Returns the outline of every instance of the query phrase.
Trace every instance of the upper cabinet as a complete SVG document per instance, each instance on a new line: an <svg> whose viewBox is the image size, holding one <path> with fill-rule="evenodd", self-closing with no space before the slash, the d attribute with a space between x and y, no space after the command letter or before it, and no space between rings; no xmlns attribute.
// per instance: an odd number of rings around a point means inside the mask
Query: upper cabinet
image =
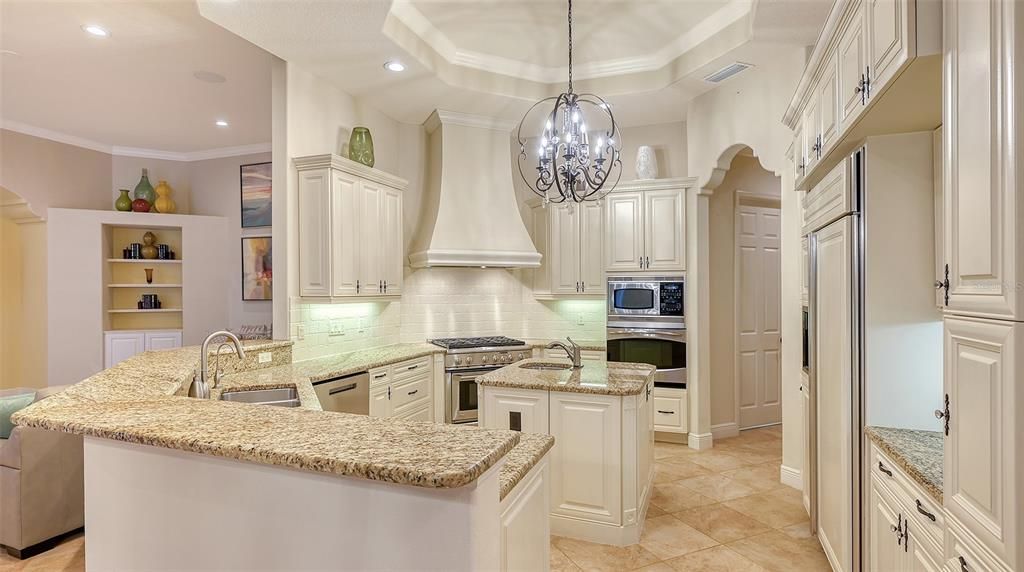
<svg viewBox="0 0 1024 572"><path fill-rule="evenodd" d="M604 248L605 254L605 271L612 273L660 273L685 271L685 188L681 180L675 179L640 181L620 184L616 190L606 197Z"/></svg>
<svg viewBox="0 0 1024 572"><path fill-rule="evenodd" d="M1023 321L1024 317L1024 229L1020 222L1022 186L1017 170L1022 142L1019 125L1010 121L1020 112L1021 82L1020 58L1015 58L1022 36L1020 6L1017 2L977 1L944 2L945 56L943 144L944 188L944 261L949 270L936 277L940 283L948 282L946 309L950 313Z"/></svg>
<svg viewBox="0 0 1024 572"><path fill-rule="evenodd" d="M402 216L403 191L407 184L404 180L335 155L320 155L293 159L298 175L298 210L299 296L310 298L381 297L401 295L404 263Z"/></svg>
<svg viewBox="0 0 1024 572"><path fill-rule="evenodd" d="M783 121L794 131L794 163L797 168L797 190L809 188L841 158L852 151L857 142L870 135L934 129L941 120L939 90L941 79L941 3L936 0L840 0L835 3ZM871 114L872 107L881 110Z"/></svg>
<svg viewBox="0 0 1024 572"><path fill-rule="evenodd" d="M577 204L550 204L546 207L537 202L533 207L534 227L534 243L543 256L542 265L534 274L534 296L541 299L560 297L604 296L603 249L603 235L604 215L601 204L596 201Z"/></svg>

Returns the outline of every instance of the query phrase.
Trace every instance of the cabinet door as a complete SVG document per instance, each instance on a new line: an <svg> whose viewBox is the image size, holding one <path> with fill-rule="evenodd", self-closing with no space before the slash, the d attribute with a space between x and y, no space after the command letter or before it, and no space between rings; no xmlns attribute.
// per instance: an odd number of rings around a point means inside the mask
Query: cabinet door
<svg viewBox="0 0 1024 572"><path fill-rule="evenodd" d="M502 501L500 522L501 572L549 570L551 540L548 510L549 504L549 473L546 460L542 460Z"/></svg>
<svg viewBox="0 0 1024 572"><path fill-rule="evenodd" d="M673 190L649 191L644 193L644 206L643 219L645 232L644 241L645 246L644 261L644 270L657 271L685 271L685 192L682 188Z"/></svg>
<svg viewBox="0 0 1024 572"><path fill-rule="evenodd" d="M370 394L369 417L391 417L392 411L390 397L390 385L382 385L375 387L371 387Z"/></svg>
<svg viewBox="0 0 1024 572"><path fill-rule="evenodd" d="M346 173L333 171L331 183L331 207L329 211L331 229L330 242L322 246L331 253L331 288L330 292L332 296L353 296L357 294L357 281L359 277L359 258L361 238L357 222L359 215L359 180ZM305 229L300 225L300 235Z"/></svg>
<svg viewBox="0 0 1024 572"><path fill-rule="evenodd" d="M179 330L172 332L149 332L145 333L145 350L159 350L180 348L182 344L182 334Z"/></svg>
<svg viewBox="0 0 1024 572"><path fill-rule="evenodd" d="M945 321L945 390L949 400L949 431L945 441L943 483L945 508L999 557L1016 566L1011 557L1022 534L1019 528L1020 492L1019 452L1024 442L1019 426L1021 381L1024 377L1021 361L1024 354L1024 324L980 319L947 317Z"/></svg>
<svg viewBox="0 0 1024 572"><path fill-rule="evenodd" d="M383 278L385 282L385 295L400 295L402 290L404 263L403 206L403 197L401 192L390 188L384 188L381 197L382 203L381 210L383 222L380 228L382 233L381 240L383 247L382 258Z"/></svg>
<svg viewBox="0 0 1024 572"><path fill-rule="evenodd" d="M819 126L820 118L818 105L818 101L816 96L817 86L815 85L811 90L811 94L806 104L802 118L802 125L803 141L801 147L801 151L806 160L806 169L809 173L817 164L819 158L818 153L817 143L819 135Z"/></svg>
<svg viewBox="0 0 1024 572"><path fill-rule="evenodd" d="M905 562L903 569L912 572L939 572L943 569L933 558L926 547L921 540L922 537L915 526L904 525L907 526L907 537L905 541L907 544L904 554Z"/></svg>
<svg viewBox="0 0 1024 572"><path fill-rule="evenodd" d="M840 119L840 131L845 132L859 116L864 107L863 83L866 71L866 32L864 24L864 5L860 3L851 12L843 30L838 46L838 84Z"/></svg>
<svg viewBox="0 0 1024 572"><path fill-rule="evenodd" d="M549 274L551 278L551 293L558 295L574 295L580 292L579 275L580 246L579 239L579 207L575 205L553 205L548 207L549 213Z"/></svg>
<svg viewBox="0 0 1024 572"><path fill-rule="evenodd" d="M359 198L359 216L357 220L344 221L357 227L361 239L358 257L359 296L380 296L383 292L382 254L385 251L380 239L382 233L381 229L384 218L381 211L383 190L381 186L370 181L362 180L357 187Z"/></svg>
<svg viewBox="0 0 1024 572"><path fill-rule="evenodd" d="M865 0L866 20L868 35L868 70L870 81L869 97L878 93L907 59L909 54L909 7L912 0Z"/></svg>
<svg viewBox="0 0 1024 572"><path fill-rule="evenodd" d="M943 1L945 31L944 100L945 237L945 261L949 266L949 310L953 313L1024 320L1024 252L1024 227L1019 220L1021 193L1017 169L1020 131L1005 122L1019 112L1019 86L1020 76L1010 68L1011 46L1018 44L1022 35L1019 3L990 1Z"/></svg>
<svg viewBox="0 0 1024 572"><path fill-rule="evenodd" d="M802 302L805 306L809 304L809 252L808 239L806 236L801 239L801 293Z"/></svg>
<svg viewBox="0 0 1024 572"><path fill-rule="evenodd" d="M105 334L105 368L109 368L126 359L145 351L145 335L141 332L109 332Z"/></svg>
<svg viewBox="0 0 1024 572"><path fill-rule="evenodd" d="M637 396L638 405L637 410L637 474L638 508L649 494L653 476L653 452L654 440L652 412L653 408L653 382L649 382L643 393Z"/></svg>
<svg viewBox="0 0 1024 572"><path fill-rule="evenodd" d="M533 270L533 295L538 296L546 296L551 294L551 269L550 242L547 236L550 230L549 217L549 209L538 205L531 208L531 219L532 223L531 234L535 247L542 257L541 266Z"/></svg>
<svg viewBox="0 0 1024 572"><path fill-rule="evenodd" d="M834 52L828 58L822 69L822 74L816 89L816 97L818 109L818 130L821 148L820 154L822 157L829 151L836 140L838 135L839 104L837 96L838 69L836 56Z"/></svg>
<svg viewBox="0 0 1024 572"><path fill-rule="evenodd" d="M604 238L603 234L604 222L603 207L597 203L584 203L578 206L580 257L580 272L581 294L600 295L605 293L606 284L604 276Z"/></svg>
<svg viewBox="0 0 1024 572"><path fill-rule="evenodd" d="M812 489L814 485L812 448L814 444L811 431L812 425L812 416L810 395L809 378L807 372L801 372L800 400L802 408L803 432L803 462L802 466L806 468L802 480L802 498L805 509L809 515L811 511Z"/></svg>
<svg viewBox="0 0 1024 572"><path fill-rule="evenodd" d="M330 170L325 168L299 172L298 198L299 274L299 296L326 297L331 296L331 261L332 257L331 220L332 219Z"/></svg>
<svg viewBox="0 0 1024 572"><path fill-rule="evenodd" d="M793 146L793 157L795 178L794 183L794 188L798 189L802 189L802 182L806 174L806 158L803 151L803 143L804 139L803 130L803 124L801 120L794 131Z"/></svg>
<svg viewBox="0 0 1024 572"><path fill-rule="evenodd" d="M888 492L872 477L869 496L867 570L874 572L892 572L904 570L904 549L899 543L895 531L899 526L902 530L903 518L898 512L896 503L890 500Z"/></svg>
<svg viewBox="0 0 1024 572"><path fill-rule="evenodd" d="M493 429L515 430L527 433L548 434L548 392L535 390L512 390L493 387L484 387L484 428Z"/></svg>
<svg viewBox="0 0 1024 572"><path fill-rule="evenodd" d="M587 520L620 525L622 517L622 427L621 398L608 396L552 392L549 397L550 409L550 433L556 439L552 454L551 513Z"/></svg>
<svg viewBox="0 0 1024 572"><path fill-rule="evenodd" d="M642 216L643 201L641 193L637 192L611 193L606 199L605 251L606 261L605 267L608 272L641 271L643 251Z"/></svg>
<svg viewBox="0 0 1024 572"><path fill-rule="evenodd" d="M683 422L685 417L684 404L681 396L671 395L660 395L658 389L654 389L655 392L652 398L652 414L654 422L654 430L675 433L682 433L686 432Z"/></svg>

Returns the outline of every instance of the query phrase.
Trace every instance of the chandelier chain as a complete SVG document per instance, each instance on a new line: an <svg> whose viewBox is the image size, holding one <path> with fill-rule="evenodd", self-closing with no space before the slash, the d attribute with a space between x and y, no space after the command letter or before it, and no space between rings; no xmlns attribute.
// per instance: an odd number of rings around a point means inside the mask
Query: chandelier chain
<svg viewBox="0 0 1024 572"><path fill-rule="evenodd" d="M568 0L568 92L573 93L573 32L572 7L572 0Z"/></svg>

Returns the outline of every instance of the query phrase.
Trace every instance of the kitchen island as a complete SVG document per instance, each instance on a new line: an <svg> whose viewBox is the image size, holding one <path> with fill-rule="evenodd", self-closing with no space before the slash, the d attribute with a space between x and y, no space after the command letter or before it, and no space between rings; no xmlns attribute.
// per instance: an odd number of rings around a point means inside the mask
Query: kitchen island
<svg viewBox="0 0 1024 572"><path fill-rule="evenodd" d="M437 351L424 343L401 345L298 363L273 363L266 369L240 367L222 380L222 389L295 388L301 406L289 408L185 397L200 356L197 348L149 352L129 359L21 412L13 420L20 425L84 435L85 439L87 566L91 569L419 569L476 570L547 563L547 454L553 439L520 440L519 433L321 411L310 383L330 376L360 371ZM245 347L252 353L278 347L270 345Z"/></svg>
<svg viewBox="0 0 1024 572"><path fill-rule="evenodd" d="M653 418L651 414L651 395L656 368L647 364L586 362L581 369L572 369L569 360L544 358L524 360L478 377L480 426L496 430L511 429L528 433L554 436L555 444L551 454L550 521L552 534L607 544L625 546L639 542L648 504L653 476Z"/></svg>

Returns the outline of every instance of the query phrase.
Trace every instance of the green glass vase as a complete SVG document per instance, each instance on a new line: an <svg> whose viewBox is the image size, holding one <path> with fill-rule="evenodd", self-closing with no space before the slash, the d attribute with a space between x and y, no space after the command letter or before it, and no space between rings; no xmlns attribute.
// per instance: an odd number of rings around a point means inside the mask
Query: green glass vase
<svg viewBox="0 0 1024 572"><path fill-rule="evenodd" d="M370 167L374 166L374 153L372 137L368 128L364 127L354 127L349 142L349 159L360 163Z"/></svg>
<svg viewBox="0 0 1024 572"><path fill-rule="evenodd" d="M117 211L127 212L132 210L132 200L129 195L130 191L127 189L119 189L120 195L116 200L114 206Z"/></svg>
<svg viewBox="0 0 1024 572"><path fill-rule="evenodd" d="M148 178L148 169L143 168L141 178L139 182L135 187L134 192L134 198L145 200L152 205L156 199L154 188L151 184Z"/></svg>

